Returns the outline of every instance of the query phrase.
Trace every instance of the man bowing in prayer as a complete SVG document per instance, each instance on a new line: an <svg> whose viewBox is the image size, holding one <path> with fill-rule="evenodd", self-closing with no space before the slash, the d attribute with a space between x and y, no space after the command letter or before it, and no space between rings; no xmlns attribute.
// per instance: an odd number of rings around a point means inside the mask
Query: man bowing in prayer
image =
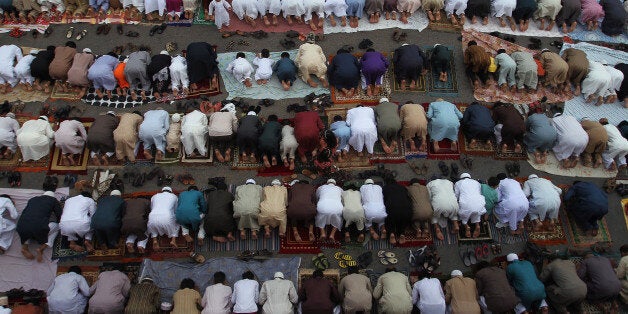
<svg viewBox="0 0 628 314"><path fill-rule="evenodd" d="M342 196L343 189L337 186L335 179L328 179L326 184L317 188L316 195L318 200L317 205L316 226L320 231L320 240L327 240L326 225L332 225L332 229L328 238L333 240L336 232L342 228L342 213L343 211Z"/></svg>
<svg viewBox="0 0 628 314"><path fill-rule="evenodd" d="M87 140L87 134L84 126L82 122L80 122L78 118L74 118L62 121L54 135L56 147L60 149L62 154L62 164L73 166L76 164L75 157L83 152L86 140Z"/></svg>
<svg viewBox="0 0 628 314"><path fill-rule="evenodd" d="M412 103L410 100L400 107L399 114L402 125L401 134L405 143L409 141L410 151L418 151L415 142L415 138L421 141L418 150L419 151L425 152L427 147L426 141L427 135L427 127L428 123L425 111L421 104Z"/></svg>
<svg viewBox="0 0 628 314"><path fill-rule="evenodd" d="M187 109L187 114L183 117L181 125L181 139L185 152L188 157L196 156L195 149L201 156L207 156L208 120L207 116L202 112L194 107L190 106Z"/></svg>
<svg viewBox="0 0 628 314"><path fill-rule="evenodd" d="M364 183L360 188L361 199L364 210L364 215L366 219L366 223L365 224L369 231L373 240L378 240L380 236L372 225L377 224L377 229L381 231L382 238L386 238L386 228L384 224L387 216L386 212L386 208L384 204L384 197L382 187L378 185L376 185L372 179L366 179Z"/></svg>
<svg viewBox="0 0 628 314"><path fill-rule="evenodd" d="M95 165L100 165L102 159L102 164L108 165L108 158L112 157L115 153L115 143L113 133L118 126L119 120L114 111L109 111L104 115L97 116L88 131L87 136L87 146L90 151L90 157Z"/></svg>
<svg viewBox="0 0 628 314"><path fill-rule="evenodd" d="M360 82L360 64L357 58L348 51L348 50L341 48L333 58L327 69L327 74L329 78L329 81L334 88L342 93L346 97L352 97L356 92L358 85Z"/></svg>
<svg viewBox="0 0 628 314"><path fill-rule="evenodd" d="M113 132L113 138L115 142L115 148L116 158L122 162L126 156L129 162L134 162L138 143L138 129L143 120L142 114L138 111L134 111L133 113L125 113L120 117L120 121L117 127Z"/></svg>
<svg viewBox="0 0 628 314"><path fill-rule="evenodd" d="M589 138L587 133L577 119L572 116L560 113L556 113L552 120L552 125L557 129L557 140L553 150L562 168L572 168L576 166L578 162L580 154L584 151L587 145Z"/></svg>
<svg viewBox="0 0 628 314"><path fill-rule="evenodd" d="M608 197L606 193L594 184L590 182L578 181L574 181L574 183L567 192L564 197L566 204L566 210L568 214L573 216L578 226L585 231L587 235L596 236L598 232L598 220L601 220L608 212Z"/></svg>
<svg viewBox="0 0 628 314"><path fill-rule="evenodd" d="M151 211L148 217L147 232L152 239L153 248L159 248L158 236L167 235L170 239L170 245L177 247L176 241L179 233L180 225L176 222L175 213L178 204L178 200L176 195L172 193L172 189L169 187L163 187L161 193L154 194L151 200Z"/></svg>
<svg viewBox="0 0 628 314"><path fill-rule="evenodd" d="M523 191L519 182L509 178L504 173L500 173L497 177L500 181L499 185L497 189L498 195L498 202L495 208L495 214L499 220L496 225L498 229L509 225L512 234L519 234L523 232L523 220L528 213L529 203Z"/></svg>
<svg viewBox="0 0 628 314"><path fill-rule="evenodd" d="M27 161L32 160L36 161L46 156L50 153L51 142L54 136L54 133L46 116L40 116L38 119L26 121L17 132L17 142L21 151L23 161Z"/></svg>
<svg viewBox="0 0 628 314"><path fill-rule="evenodd" d="M263 200L260 204L260 212L258 217L258 221L260 225L264 226L265 234L265 238L270 238L271 234L271 228L279 227L279 236L284 237L286 232L287 220L286 208L288 199L288 192L286 187L282 185L280 180L274 179L270 186L263 187Z"/></svg>
<svg viewBox="0 0 628 314"><path fill-rule="evenodd" d="M375 107L376 121L380 142L384 150L387 154L391 154L396 149L398 145L397 141L399 132L401 128L401 119L398 112L399 108L397 104L388 101L388 98L381 98L379 104Z"/></svg>
<svg viewBox="0 0 628 314"><path fill-rule="evenodd" d="M159 160L163 159L165 153L166 137L169 127L169 116L168 112L159 107L156 109L147 111L144 115L144 119L139 128L138 136L140 141L143 142L144 148L144 158L151 160L153 157L151 153L152 146L154 145L157 152L155 159Z"/></svg>
<svg viewBox="0 0 628 314"><path fill-rule="evenodd" d="M16 135L20 127L18 122L15 118L15 114L10 112L3 117L0 117L0 149L5 149L4 153L0 154L0 159L11 159L16 151L18 145L17 144Z"/></svg>
<svg viewBox="0 0 628 314"><path fill-rule="evenodd" d="M462 173L460 176L460 180L455 183L454 190L459 203L458 215L465 228L465 235L467 238L471 237L471 228L468 223L469 221L475 225L473 234L473 238L477 238L480 234L480 223L482 215L486 213L485 204L485 199L481 192L481 186L479 182L471 178L470 174L466 173Z"/></svg>
<svg viewBox="0 0 628 314"><path fill-rule="evenodd" d="M318 85L311 77L311 75L315 75L319 80L324 88L327 88L329 84L326 78L327 67L326 62L327 59L320 46L315 43L315 36L311 33L307 38L307 42L301 45L298 50L295 60L301 79L312 87L316 88Z"/></svg>
<svg viewBox="0 0 628 314"><path fill-rule="evenodd" d="M95 214L96 208L96 203L91 197L91 193L87 191L83 191L78 195L67 199L65 202L59 225L61 235L66 236L69 242L69 248L77 252L83 252L86 248L88 252L94 251L92 240L93 232L91 228L91 217ZM83 237L85 248L82 247L75 242Z"/></svg>
<svg viewBox="0 0 628 314"><path fill-rule="evenodd" d="M446 179L436 179L427 183L426 187L428 190L433 210L432 224L434 225L435 234L438 239L442 241L444 237L440 228L447 228L448 224L448 219L452 221L453 225L452 234L455 234L459 232L458 215L459 206L454 189L454 184L450 181Z"/></svg>
<svg viewBox="0 0 628 314"><path fill-rule="evenodd" d="M427 117L430 121L428 126L428 130L433 146L434 152L440 152L440 147L438 142L448 138L451 142L451 150L457 151L457 145L458 133L460 125L460 120L463 116L459 109L452 103L444 101L441 97L434 102L430 103L427 114Z"/></svg>
<svg viewBox="0 0 628 314"><path fill-rule="evenodd" d="M202 245L202 241L205 237L204 233L204 229L202 224L203 218L207 212L207 204L204 195L200 192L196 186L190 186L187 191L182 192L179 196L177 209L176 210L176 217L177 223L181 225L182 229L182 234L186 242L191 243L194 239L190 236L190 232L198 232L199 245Z"/></svg>
<svg viewBox="0 0 628 314"><path fill-rule="evenodd" d="M91 224L94 234L102 249L107 248L117 248L120 237L120 233L122 225L122 219L126 209L126 202L121 196L121 191L117 190L112 190L109 196L105 196L100 198L97 205L96 210L91 220Z"/></svg>
<svg viewBox="0 0 628 314"><path fill-rule="evenodd" d="M523 190L525 194L529 199L529 216L533 223L535 230L541 230L547 218L549 223L546 227L549 230L553 229L558 222L558 214L561 202L560 197L562 190L550 181L544 178L540 178L535 174L528 175L528 180L524 183Z"/></svg>
<svg viewBox="0 0 628 314"><path fill-rule="evenodd" d="M427 58L425 54L417 45L404 43L401 47L397 48L394 52L393 58L393 62L395 74L395 78L401 89L403 92L407 87L408 82L410 89L415 89L420 75L424 75L427 71L425 66L427 62Z"/></svg>
<svg viewBox="0 0 628 314"><path fill-rule="evenodd" d="M364 107L358 104L358 107L350 109L347 112L346 124L351 128L351 136L348 143L358 152L358 156L363 156L362 152L365 146L369 155L373 154L374 145L377 140L377 130L374 110L370 107Z"/></svg>
<svg viewBox="0 0 628 314"><path fill-rule="evenodd" d="M22 57L22 50L18 46L14 45L4 45L0 47L0 55L2 56L0 59L0 93L5 94L3 93L11 92L13 87L18 83L18 81L15 75L14 66L19 62Z"/></svg>
<svg viewBox="0 0 628 314"><path fill-rule="evenodd" d="M245 184L237 187L235 191L235 199L233 202L233 206L234 212L233 217L238 220L238 228L240 231L240 239L246 239L246 234L245 229L251 229L251 238L255 240L258 236L259 226L258 219L260 212L260 205L263 195L263 188L252 179L247 179Z"/></svg>

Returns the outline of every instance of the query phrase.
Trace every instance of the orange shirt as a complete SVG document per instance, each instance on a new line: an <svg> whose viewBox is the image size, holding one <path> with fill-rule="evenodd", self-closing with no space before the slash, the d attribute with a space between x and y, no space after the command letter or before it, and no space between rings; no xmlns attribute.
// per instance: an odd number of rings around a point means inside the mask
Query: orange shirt
<svg viewBox="0 0 628 314"><path fill-rule="evenodd" d="M117 65L117 66L114 70L114 76L120 88L129 88L130 84L126 81L126 77L125 76L124 71L126 64L127 63L122 62Z"/></svg>

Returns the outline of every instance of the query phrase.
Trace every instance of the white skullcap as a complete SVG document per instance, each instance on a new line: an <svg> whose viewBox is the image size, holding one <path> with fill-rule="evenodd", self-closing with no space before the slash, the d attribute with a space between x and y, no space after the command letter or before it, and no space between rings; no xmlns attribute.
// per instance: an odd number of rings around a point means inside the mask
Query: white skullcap
<svg viewBox="0 0 628 314"><path fill-rule="evenodd" d="M379 103L388 102L389 102L389 99L385 97L381 97L383 98L380 98Z"/></svg>
<svg viewBox="0 0 628 314"><path fill-rule="evenodd" d="M160 54L165 55L169 55L168 51L164 50L163 49L160 53Z"/></svg>
<svg viewBox="0 0 628 314"><path fill-rule="evenodd" d="M271 183L271 185L281 185L281 181L277 179L274 179Z"/></svg>
<svg viewBox="0 0 628 314"><path fill-rule="evenodd" d="M290 186L292 186L300 181L297 179L294 180L289 183Z"/></svg>
<svg viewBox="0 0 628 314"><path fill-rule="evenodd" d="M49 121L48 117L46 116L42 116L44 115L38 117L40 118L37 119L43 119L41 120Z"/></svg>
<svg viewBox="0 0 628 314"><path fill-rule="evenodd" d="M154 281L151 277L147 276L146 276L142 278L138 281L141 282L146 281L146 280L154 282Z"/></svg>
<svg viewBox="0 0 628 314"><path fill-rule="evenodd" d="M15 119L15 117L16 117L14 113L10 112L6 114L6 118L7 117Z"/></svg>
<svg viewBox="0 0 628 314"><path fill-rule="evenodd" d="M468 173L463 173L460 175L460 179L467 178L471 178L470 174Z"/></svg>
<svg viewBox="0 0 628 314"><path fill-rule="evenodd" d="M535 174L530 174L528 177L528 179L538 178L539 177Z"/></svg>
<svg viewBox="0 0 628 314"><path fill-rule="evenodd" d="M365 184L374 184L374 181L373 180L369 178L370 179L366 179L364 183Z"/></svg>
<svg viewBox="0 0 628 314"><path fill-rule="evenodd" d="M112 196L121 196L121 191L117 190L112 190L110 194Z"/></svg>
<svg viewBox="0 0 628 314"><path fill-rule="evenodd" d="M438 43L434 45L433 48L435 48L441 44L439 44Z"/></svg>
<svg viewBox="0 0 628 314"><path fill-rule="evenodd" d="M253 179L247 179L246 182L246 184L256 184L256 181Z"/></svg>
<svg viewBox="0 0 628 314"><path fill-rule="evenodd" d="M171 192L172 194L172 189L169 187L163 187L161 191L164 192L164 191Z"/></svg>
<svg viewBox="0 0 628 314"><path fill-rule="evenodd" d="M254 111L250 111L246 114L249 115L255 115L256 117L257 113Z"/></svg>
<svg viewBox="0 0 628 314"><path fill-rule="evenodd" d="M453 270L451 273L451 275L452 277L457 276L463 276L462 272L459 270Z"/></svg>
<svg viewBox="0 0 628 314"><path fill-rule="evenodd" d="M582 117L580 120L580 121L589 120L590 120L590 118L585 116L586 117Z"/></svg>
<svg viewBox="0 0 628 314"><path fill-rule="evenodd" d="M336 180L334 179L328 179L327 182L327 184L332 183L332 184L336 184Z"/></svg>
<svg viewBox="0 0 628 314"><path fill-rule="evenodd" d="M84 48L83 51L83 53L92 53L91 49L89 48Z"/></svg>
<svg viewBox="0 0 628 314"><path fill-rule="evenodd" d="M116 115L114 111L107 111L106 115L107 114L109 114L115 116Z"/></svg>
<svg viewBox="0 0 628 314"><path fill-rule="evenodd" d="M519 259L517 254L513 253L511 253L507 255L507 261L510 262L514 261Z"/></svg>
<svg viewBox="0 0 628 314"><path fill-rule="evenodd" d="M541 53L548 51L548 52L551 51L547 48L543 48L541 51Z"/></svg>
<svg viewBox="0 0 628 314"><path fill-rule="evenodd" d="M39 50L37 49L31 49L29 53L32 55L34 55L38 54Z"/></svg>
<svg viewBox="0 0 628 314"><path fill-rule="evenodd" d="M274 274L274 278L279 278L284 279L284 274L281 272L277 272Z"/></svg>
<svg viewBox="0 0 628 314"><path fill-rule="evenodd" d="M7 306L9 305L9 301L8 296L1 296L0 299L0 306Z"/></svg>
<svg viewBox="0 0 628 314"><path fill-rule="evenodd" d="M171 118L173 122L177 123L178 122L182 119L181 118L180 114L176 113L174 114L173 114Z"/></svg>

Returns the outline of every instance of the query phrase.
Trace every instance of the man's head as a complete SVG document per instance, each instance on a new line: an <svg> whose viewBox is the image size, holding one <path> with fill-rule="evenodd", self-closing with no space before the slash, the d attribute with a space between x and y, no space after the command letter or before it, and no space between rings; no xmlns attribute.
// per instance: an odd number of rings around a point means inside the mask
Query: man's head
<svg viewBox="0 0 628 314"><path fill-rule="evenodd" d="M50 45L46 47L46 50L50 52L55 52L53 51L57 48L55 46L51 45Z"/></svg>
<svg viewBox="0 0 628 314"><path fill-rule="evenodd" d="M317 269L313 272L312 277L315 278L323 278L324 274L323 275L323 270L319 269Z"/></svg>
<svg viewBox="0 0 628 314"><path fill-rule="evenodd" d="M270 57L270 53L269 50L264 48L264 49L261 50L261 54L262 58L268 58Z"/></svg>
<svg viewBox="0 0 628 314"><path fill-rule="evenodd" d="M412 178L410 181L410 185L417 183L420 183L420 180L417 178Z"/></svg>
<svg viewBox="0 0 628 314"><path fill-rule="evenodd" d="M189 187L188 186L188 191L192 191L193 190L198 191L198 187L194 185L193 185Z"/></svg>
<svg viewBox="0 0 628 314"><path fill-rule="evenodd" d="M220 271L216 272L215 272L213 276L213 280L214 284L221 283L225 283L226 279L226 276L224 272Z"/></svg>
<svg viewBox="0 0 628 314"><path fill-rule="evenodd" d="M278 121L278 119L277 115L271 114L273 115L268 116L268 119L267 119L270 123L270 121L274 121L274 122Z"/></svg>
<svg viewBox="0 0 628 314"><path fill-rule="evenodd" d="M245 58L245 56L244 52L238 52L236 55L236 59L241 58Z"/></svg>
<svg viewBox="0 0 628 314"><path fill-rule="evenodd" d="M242 279L248 279L252 280L256 277L255 276L250 270L245 271L242 275Z"/></svg>
<svg viewBox="0 0 628 314"><path fill-rule="evenodd" d="M275 272L274 277L274 279L284 279L284 274L281 272Z"/></svg>
<svg viewBox="0 0 628 314"><path fill-rule="evenodd" d="M281 54L281 58L290 58L290 54L287 52L282 52Z"/></svg>
<svg viewBox="0 0 628 314"><path fill-rule="evenodd" d="M335 115L333 119L335 121L333 122L343 121L343 120L342 116L339 115Z"/></svg>
<svg viewBox="0 0 628 314"><path fill-rule="evenodd" d="M497 175L497 179L500 181L507 178L507 175L504 173L500 173Z"/></svg>
<svg viewBox="0 0 628 314"><path fill-rule="evenodd" d="M514 253L509 253L511 254L508 254L506 258L508 263L511 263L515 261L519 260L518 255Z"/></svg>
<svg viewBox="0 0 628 314"><path fill-rule="evenodd" d="M620 252L622 256L624 256L628 255L628 244L625 244L620 247Z"/></svg>
<svg viewBox="0 0 628 314"><path fill-rule="evenodd" d="M72 41L67 41L65 44L66 47L75 48L76 48L76 43L75 43Z"/></svg>
<svg viewBox="0 0 628 314"><path fill-rule="evenodd" d="M217 190L221 190L225 191L227 190L227 186L226 183L222 182L218 182L213 185L215 186Z"/></svg>
<svg viewBox="0 0 628 314"><path fill-rule="evenodd" d="M385 269L385 273L391 272L395 272L396 271L396 267L392 266L390 266Z"/></svg>
<svg viewBox="0 0 628 314"><path fill-rule="evenodd" d="M350 266L346 269L348 270L348 274L354 274L358 273L359 270L357 266Z"/></svg>
<svg viewBox="0 0 628 314"><path fill-rule="evenodd" d="M195 287L195 282L190 278L185 278L181 281L180 286L179 290L180 289L186 289L186 288L190 289L194 289Z"/></svg>
<svg viewBox="0 0 628 314"><path fill-rule="evenodd" d="M453 270L450 275L452 276L450 277L462 277L463 275L461 271L459 270Z"/></svg>
<svg viewBox="0 0 628 314"><path fill-rule="evenodd" d="M477 42L473 40L471 41L469 41L468 46L469 47L476 45L477 45Z"/></svg>
<svg viewBox="0 0 628 314"><path fill-rule="evenodd" d="M499 49L497 52L497 54L506 53L506 50L504 49Z"/></svg>
<svg viewBox="0 0 628 314"><path fill-rule="evenodd" d="M607 125L609 123L607 118L601 118L599 121L599 123L603 125Z"/></svg>
<svg viewBox="0 0 628 314"><path fill-rule="evenodd" d="M76 265L72 265L74 266L70 266L68 270L68 273L72 272L77 274L80 275L82 274L82 271L80 267Z"/></svg>
<svg viewBox="0 0 628 314"><path fill-rule="evenodd" d="M116 196L120 197L121 195L121 191L119 190L112 190L110 193L111 196Z"/></svg>
<svg viewBox="0 0 628 314"><path fill-rule="evenodd" d="M493 176L489 178L487 183L490 187L495 188L499 185L500 180L496 177Z"/></svg>

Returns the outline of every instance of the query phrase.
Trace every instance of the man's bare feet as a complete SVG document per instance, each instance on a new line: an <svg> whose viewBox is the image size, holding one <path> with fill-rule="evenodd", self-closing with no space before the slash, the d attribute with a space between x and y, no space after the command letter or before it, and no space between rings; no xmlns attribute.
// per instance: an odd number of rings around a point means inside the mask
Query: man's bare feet
<svg viewBox="0 0 628 314"><path fill-rule="evenodd" d="M251 234L252 232L251 239L255 240L259 239L258 238L257 230L253 230L252 229Z"/></svg>
<svg viewBox="0 0 628 314"><path fill-rule="evenodd" d="M395 245L393 244L397 244L397 240L396 237L394 233L391 233L389 237L389 243Z"/></svg>
<svg viewBox="0 0 628 314"><path fill-rule="evenodd" d="M193 242L193 238L188 234L187 234L183 236L184 238L187 243L191 243Z"/></svg>
<svg viewBox="0 0 628 314"><path fill-rule="evenodd" d="M35 256L29 251L28 247L24 246L22 246L21 252L25 258L31 260L35 258Z"/></svg>
<svg viewBox="0 0 628 314"><path fill-rule="evenodd" d="M171 239L169 243L173 248L177 248L178 246L176 242L177 238L175 237L171 238Z"/></svg>
<svg viewBox="0 0 628 314"><path fill-rule="evenodd" d="M90 240L85 240L84 243L86 250L91 253L92 252L94 251L94 247Z"/></svg>

